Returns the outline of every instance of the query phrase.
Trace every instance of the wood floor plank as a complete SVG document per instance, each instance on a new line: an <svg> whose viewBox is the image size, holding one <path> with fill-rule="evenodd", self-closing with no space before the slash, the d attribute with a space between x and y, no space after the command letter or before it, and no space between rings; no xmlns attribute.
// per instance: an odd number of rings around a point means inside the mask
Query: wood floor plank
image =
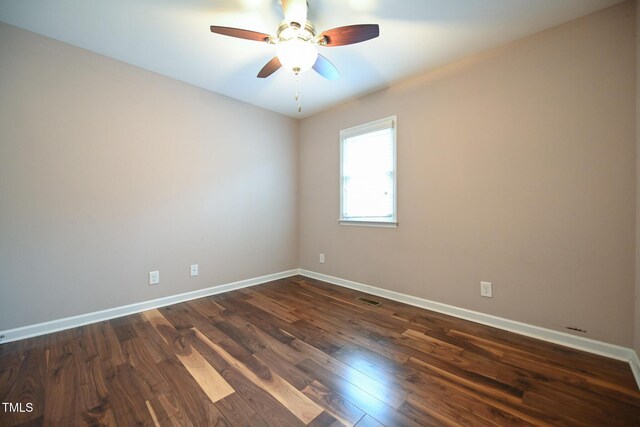
<svg viewBox="0 0 640 427"><path fill-rule="evenodd" d="M298 340L309 343L314 347L327 354L332 354L341 348L344 344L350 342L341 334L335 334L333 335L315 325L304 320L300 320L291 324L291 327L282 329Z"/></svg>
<svg viewBox="0 0 640 427"><path fill-rule="evenodd" d="M508 400L502 399L501 395L493 391L489 391L490 395L486 395L482 392L487 390L483 387L468 387L469 383L459 383L456 378L450 377L443 377L433 372L418 372L410 379L414 385L414 394L418 394L421 398L427 398L423 394L428 393L435 384L436 389L435 394L439 393L446 398L446 394L442 390L452 390L464 400L464 396L478 400L484 405L494 410L492 411L499 411L524 422L536 425L550 427L550 426L571 425L572 423L562 419L556 413L540 411L536 408L530 407L526 405L521 401L513 399ZM494 419L507 418L496 414ZM411 395L409 400L413 399ZM412 403L417 405L416 401ZM475 425L483 425L480 423Z"/></svg>
<svg viewBox="0 0 640 427"><path fill-rule="evenodd" d="M183 414L195 425L216 425L227 426L229 424L222 414L214 405L210 400L205 392L187 370L184 365L177 360L169 359L158 363L160 370L174 392L175 401L179 409L179 413Z"/></svg>
<svg viewBox="0 0 640 427"><path fill-rule="evenodd" d="M118 426L112 406L108 401L89 410L80 413L81 422L80 420L77 425L96 426L103 426L116 427Z"/></svg>
<svg viewBox="0 0 640 427"><path fill-rule="evenodd" d="M384 306L373 307L357 300L357 296L364 295L353 294L348 296L343 300L332 295L330 296L314 287L307 286L301 290L300 284L291 283L287 285L283 285L278 288L265 291L273 298L277 298L297 313L301 310L323 310L338 313L360 322L381 327L386 331L392 331L401 334L408 326L407 322L392 316L395 312ZM421 332L425 332L430 329L417 325L412 326ZM304 280L300 283L304 286ZM284 290L286 294L282 295Z"/></svg>
<svg viewBox="0 0 640 427"><path fill-rule="evenodd" d="M377 378L387 384L391 384L399 389L407 391L409 389L403 378L410 378L416 371L412 368L383 356L366 348L354 345L343 345L340 349L331 355L335 358L374 378Z"/></svg>
<svg viewBox="0 0 640 427"><path fill-rule="evenodd" d="M233 393L233 389L215 369L194 349L189 355L177 355L180 360L213 403Z"/></svg>
<svg viewBox="0 0 640 427"><path fill-rule="evenodd" d="M154 424L156 427L160 427L161 425L154 409L149 400L145 401L145 402L148 408L149 412Z"/></svg>
<svg viewBox="0 0 640 427"><path fill-rule="evenodd" d="M250 304L289 323L294 322L300 318L294 314L284 306L276 301L259 293L249 290L242 290L250 296L246 301Z"/></svg>
<svg viewBox="0 0 640 427"><path fill-rule="evenodd" d="M385 384L345 363L317 350L303 342L300 342L298 347L302 353L308 356L309 358L343 379L364 390L381 401L397 409L405 401L407 394L404 390L391 387Z"/></svg>
<svg viewBox="0 0 640 427"><path fill-rule="evenodd" d="M44 418L53 425L73 425L76 411L76 401L75 396L76 378L77 372L74 367L74 348L72 342L68 342L61 345L57 345L45 351L49 353L49 365L47 371L45 382L45 397L42 403L44 406ZM113 351L119 351L119 347Z"/></svg>
<svg viewBox="0 0 640 427"><path fill-rule="evenodd" d="M216 401L216 406L230 423L233 426L259 427L268 426L268 424L236 393L234 393L217 402Z"/></svg>
<svg viewBox="0 0 640 427"><path fill-rule="evenodd" d="M7 397L14 384L20 379L22 382L22 375L20 375L20 369L23 363L24 363L25 355L17 351L8 351L13 350L11 345L2 345L0 348L0 399L4 402L8 402Z"/></svg>
<svg viewBox="0 0 640 427"><path fill-rule="evenodd" d="M111 319L110 322L112 327L117 338L121 343L130 339L135 338L138 336L130 321L125 317L121 317L119 318Z"/></svg>
<svg viewBox="0 0 640 427"><path fill-rule="evenodd" d="M231 314L222 316L221 320L232 328L227 330L237 337L236 341L241 341L252 351L256 353L260 353L264 350L268 350L278 355L290 363L295 365L304 359L304 357L294 352L290 352L290 347L285 344L281 341L290 342L291 338L283 335L280 331L274 331L280 339L274 337L260 328L261 322L257 326L251 323L239 316Z"/></svg>
<svg viewBox="0 0 640 427"><path fill-rule="evenodd" d="M323 412L308 424L309 427L345 427L345 425L338 420L327 412Z"/></svg>
<svg viewBox="0 0 640 427"><path fill-rule="evenodd" d="M329 354L339 349L343 342L338 338L324 336L322 330L301 320L290 324L255 307L243 301L237 301L224 300L221 304L234 313L241 313L241 317L279 341L284 344L289 346L293 340L299 339L306 342L313 343L313 346Z"/></svg>
<svg viewBox="0 0 640 427"><path fill-rule="evenodd" d="M368 415L365 415L356 425L356 427L383 427L385 426L374 418Z"/></svg>
<svg viewBox="0 0 640 427"><path fill-rule="evenodd" d="M286 407L267 391L257 385L241 373L230 367L222 371L223 376L234 388L243 399L269 426L280 427L289 427L304 426L305 424Z"/></svg>
<svg viewBox="0 0 640 427"><path fill-rule="evenodd" d="M105 321L90 325L90 333L94 334L97 337L95 341L97 354L102 358L110 360L114 367L123 363L124 361L121 351L120 343L111 323L108 321Z"/></svg>
<svg viewBox="0 0 640 427"><path fill-rule="evenodd" d="M307 424L321 413L323 409L294 387L274 372L269 380L257 375L242 362L236 359L223 348L213 342L201 332L194 328L195 335L238 371L252 382L266 391L282 404L285 406L304 423Z"/></svg>
<svg viewBox="0 0 640 427"><path fill-rule="evenodd" d="M414 419L421 414L426 414L442 423L449 425L482 425L515 426L532 425L529 421L493 406L481 396L470 393L461 393L447 382L438 380L432 377L418 375L413 379L416 387L409 396L406 403L399 410Z"/></svg>
<svg viewBox="0 0 640 427"><path fill-rule="evenodd" d="M229 364L221 357L218 354L211 350L209 346L208 346L194 335L189 336L189 343L210 363L212 367L221 374L223 370L229 367ZM213 339L209 331L203 332L209 339Z"/></svg>
<svg viewBox="0 0 640 427"><path fill-rule="evenodd" d="M281 331L291 329L290 324L257 308L243 300L227 300L218 302L225 307L225 319L236 315L242 318L243 320L265 332L279 341L285 344L293 338L289 335ZM231 311L232 315L227 314ZM216 321L220 320L219 316Z"/></svg>
<svg viewBox="0 0 640 427"><path fill-rule="evenodd" d="M27 352L21 364L20 369L16 374L21 380L13 383L13 386L3 398L2 402L17 403L21 405L21 408L27 408L27 404L31 406L32 410L30 411L23 409L24 412L14 412L6 415L12 423L18 424L30 422L44 415L44 410L43 406L45 389L42 379L46 378L45 354L41 349L36 348ZM5 417L0 417L0 425L5 424L1 419ZM3 415L4 410L1 410L0 415Z"/></svg>
<svg viewBox="0 0 640 427"><path fill-rule="evenodd" d="M521 356L562 370L582 372L594 379L609 381L634 391L638 391L638 386L634 379L629 377L628 373L629 367L628 363L553 344L532 338L487 327L479 324L473 332L465 332L456 327L447 333L453 336L462 336L469 340L479 342L488 348L496 348L505 352L515 353Z"/></svg>
<svg viewBox="0 0 640 427"><path fill-rule="evenodd" d="M542 363L538 361L522 357L517 354L506 353L499 360L510 365L526 369L526 370L550 377L561 377L564 381L572 383L583 383L585 387L595 386L599 388L607 390L608 394L613 393L625 395L631 397L631 401L637 402L640 398L640 391L631 389L625 385L619 384L610 379L602 379L586 373L582 370L569 369L555 365Z"/></svg>
<svg viewBox="0 0 640 427"><path fill-rule="evenodd" d="M365 412L361 410L344 398L319 382L314 381L302 390L302 392L325 409L330 414L343 424L347 426L352 426L359 422L365 416Z"/></svg>
<svg viewBox="0 0 640 427"><path fill-rule="evenodd" d="M168 320L172 327L178 330L189 329L194 326L191 320L190 314L191 310L187 303L174 304L176 305L162 307L157 310Z"/></svg>
<svg viewBox="0 0 640 427"><path fill-rule="evenodd" d="M140 392L139 388L140 384L136 381L135 374L132 367L128 363L124 363L115 367L115 375L109 380L110 400L115 408L119 409L113 412L118 425L153 425L152 421L149 417L148 409L144 398Z"/></svg>
<svg viewBox="0 0 640 427"><path fill-rule="evenodd" d="M560 389L536 384L525 391L523 398L523 403L540 410L552 410L561 411L565 408L572 408L571 415L573 419L580 420L587 423L594 419L607 419L610 424L619 425L640 425L640 408L623 404L615 404L605 396L599 396L584 390L577 390L570 385Z"/></svg>
<svg viewBox="0 0 640 427"><path fill-rule="evenodd" d="M621 393L606 387L595 385L580 377L564 373L559 374L554 371L540 369L534 364L527 364L523 366L506 365L500 370L497 380L512 385L525 391L537 389L542 384L546 388L578 396L586 400L596 400L599 405L616 407L618 412L632 411L640 414L640 400L627 392Z"/></svg>
<svg viewBox="0 0 640 427"><path fill-rule="evenodd" d="M167 393L170 391L170 387L160 373L156 363L149 352L145 342L138 337L128 340L123 343L123 355L128 364L134 369L141 384L140 391L143 397L148 400L160 394Z"/></svg>
<svg viewBox="0 0 640 427"><path fill-rule="evenodd" d="M305 319L294 323L296 326L309 328L314 327L318 329L321 337L335 342L344 341L370 349L396 361L403 363L410 357L405 348L393 344L395 343L385 340L381 340L382 337L377 336L373 336L363 328L352 326L340 325L340 322L325 318L320 318L317 313L314 314L301 314ZM340 348L341 343L334 347ZM427 351L433 350L431 346ZM324 351L329 353L332 351Z"/></svg>
<svg viewBox="0 0 640 427"><path fill-rule="evenodd" d="M512 387L491 378L487 378L477 374L456 368L458 367L434 364L430 359L431 363L411 357L407 364L408 365L433 375L438 375L489 396L502 400L518 404L522 402L523 391Z"/></svg>
<svg viewBox="0 0 640 427"><path fill-rule="evenodd" d="M627 363L545 342L301 276L295 276L247 288L20 341L0 345L0 399L17 403L34 402L34 411L15 414L0 410L0 426L46 425L111 426L139 425L160 426L393 426L575 426L640 426L640 390ZM376 306L366 305L357 298L366 297L381 302Z"/></svg>
<svg viewBox="0 0 640 427"><path fill-rule="evenodd" d="M417 426L419 423L410 419L375 397L364 390L336 375L314 361L309 359L299 364L299 367L309 374L316 377L320 383L335 391L352 404L361 410L379 420L384 424L393 426L398 425Z"/></svg>
<svg viewBox="0 0 640 427"><path fill-rule="evenodd" d="M151 399L146 402L151 416L154 422L162 426L181 426L190 427L194 425L188 416L184 412L179 402L175 397L172 391L168 393L160 394ZM152 412L156 415L154 419Z"/></svg>
<svg viewBox="0 0 640 427"><path fill-rule="evenodd" d="M176 356L189 372L209 398L214 403L233 393L233 389L224 379L207 361L198 351L189 345L182 345ZM172 324L157 310L150 310L143 313L147 319L165 339L174 328ZM174 341L172 345L176 346L177 342ZM167 340L168 345L171 342Z"/></svg>
<svg viewBox="0 0 640 427"><path fill-rule="evenodd" d="M479 421L469 417L467 409L459 412L453 411L447 406L438 401L434 403L430 401L433 396L429 396L419 400L411 398L403 404L401 410L404 415L423 425L455 427L465 425L472 425ZM495 426L490 423L486 425Z"/></svg>
<svg viewBox="0 0 640 427"><path fill-rule="evenodd" d="M200 298L200 299L189 301L184 303L187 308L184 312L186 317L191 323L195 327L202 330L219 320L221 315L225 310L224 308L215 303L215 301L211 298Z"/></svg>
<svg viewBox="0 0 640 427"><path fill-rule="evenodd" d="M75 364L77 372L76 389L76 421L88 424L106 422L98 420L112 420L112 414L109 414L110 404L109 391L108 384L103 367L104 362L94 351L93 345L89 344L91 335L88 334L77 341L75 347Z"/></svg>
<svg viewBox="0 0 640 427"><path fill-rule="evenodd" d="M145 351L156 364L162 361L175 357L175 354L167 344L165 340L145 318L142 313L131 316L130 320L139 337L144 343Z"/></svg>
<svg viewBox="0 0 640 427"><path fill-rule="evenodd" d="M439 349L445 352L451 352L460 355L464 350L463 348L445 341L433 337L427 334L417 331L413 329L407 329L401 334L407 337L413 339L420 341L425 341L434 346L434 349Z"/></svg>
<svg viewBox="0 0 640 427"><path fill-rule="evenodd" d="M284 359L274 352L267 348L254 355L257 359L270 368L274 372L280 376L298 390L302 390L314 380L299 369L295 365Z"/></svg>

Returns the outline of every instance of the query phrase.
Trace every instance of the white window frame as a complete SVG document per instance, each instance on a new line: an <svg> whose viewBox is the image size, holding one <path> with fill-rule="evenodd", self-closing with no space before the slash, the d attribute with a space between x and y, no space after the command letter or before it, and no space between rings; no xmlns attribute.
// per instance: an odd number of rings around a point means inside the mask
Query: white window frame
<svg viewBox="0 0 640 427"><path fill-rule="evenodd" d="M339 172L340 186L340 191L339 195L340 203L339 224L344 225L366 226L379 227L389 227L396 228L398 223L397 218L397 116L392 116L346 129L340 131L340 168ZM344 179L343 170L344 144L345 140L352 137L389 128L392 128L393 162L393 216L387 220L350 217L345 218L343 206L344 196Z"/></svg>

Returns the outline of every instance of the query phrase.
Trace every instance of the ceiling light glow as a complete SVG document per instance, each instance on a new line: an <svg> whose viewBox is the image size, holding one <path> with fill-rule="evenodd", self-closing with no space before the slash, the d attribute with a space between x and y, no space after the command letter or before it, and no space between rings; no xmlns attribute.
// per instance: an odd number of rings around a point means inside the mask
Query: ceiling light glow
<svg viewBox="0 0 640 427"><path fill-rule="evenodd" d="M318 56L318 52L314 44L303 40L299 38L292 38L292 39L279 42L277 48L277 55L283 67L297 74L309 70L315 63Z"/></svg>

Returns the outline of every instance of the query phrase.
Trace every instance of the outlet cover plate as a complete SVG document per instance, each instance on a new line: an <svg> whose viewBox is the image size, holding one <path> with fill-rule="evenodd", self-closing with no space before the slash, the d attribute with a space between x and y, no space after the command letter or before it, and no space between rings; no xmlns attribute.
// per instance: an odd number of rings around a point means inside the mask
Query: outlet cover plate
<svg viewBox="0 0 640 427"><path fill-rule="evenodd" d="M198 276L199 272L199 268L198 264L195 264L190 266L190 273L191 277Z"/></svg>
<svg viewBox="0 0 640 427"><path fill-rule="evenodd" d="M159 271L153 271L149 272L149 285L155 285L159 284Z"/></svg>
<svg viewBox="0 0 640 427"><path fill-rule="evenodd" d="M492 283L488 282L480 282L481 290L481 296L483 297L487 297L492 298Z"/></svg>

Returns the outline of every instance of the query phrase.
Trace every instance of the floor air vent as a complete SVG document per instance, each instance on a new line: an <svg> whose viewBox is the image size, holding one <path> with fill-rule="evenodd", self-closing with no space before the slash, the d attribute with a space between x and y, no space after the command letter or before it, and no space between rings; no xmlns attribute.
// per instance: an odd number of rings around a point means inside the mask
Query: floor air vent
<svg viewBox="0 0 640 427"><path fill-rule="evenodd" d="M378 301L373 300L365 297L358 297L357 300L366 304L374 306L379 306L381 303Z"/></svg>

